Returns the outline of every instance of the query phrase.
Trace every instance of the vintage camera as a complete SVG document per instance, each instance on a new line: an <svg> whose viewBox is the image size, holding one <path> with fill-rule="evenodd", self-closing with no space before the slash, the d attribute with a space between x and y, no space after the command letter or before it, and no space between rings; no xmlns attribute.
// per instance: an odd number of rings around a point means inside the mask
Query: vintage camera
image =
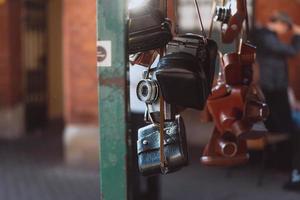
<svg viewBox="0 0 300 200"><path fill-rule="evenodd" d="M180 115L176 115L174 107L164 101L164 112L163 110L164 118L164 152L167 163L167 168L163 169L161 167L160 148L161 150L160 141L161 138L159 125L161 112L160 107L160 87L156 79L156 68L153 68L143 73L143 78L137 85L136 92L138 99L146 104L145 118L145 122L150 123L150 124L139 129L138 131L137 152L139 169L142 175L148 176L153 175L170 173L178 170L187 164L188 160L186 138L184 123Z"/></svg>
<svg viewBox="0 0 300 200"><path fill-rule="evenodd" d="M156 76L155 71L156 73L157 68L152 68L148 71L144 71L142 80L137 84L136 93L138 99L146 104L146 106L144 118L145 122L150 123L156 122L157 124L159 121L160 109L159 100L160 92L161 94L160 89ZM175 120L176 110L175 106L172 105L165 102L164 103L164 113L165 121L173 121Z"/></svg>

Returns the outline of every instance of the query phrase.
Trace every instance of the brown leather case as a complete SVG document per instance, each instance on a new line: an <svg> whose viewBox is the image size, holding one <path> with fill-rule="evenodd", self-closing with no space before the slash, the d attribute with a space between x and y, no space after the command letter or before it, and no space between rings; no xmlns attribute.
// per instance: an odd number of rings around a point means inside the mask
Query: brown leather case
<svg viewBox="0 0 300 200"><path fill-rule="evenodd" d="M247 162L249 158L247 151L247 147L246 142L245 140L238 139L234 134L230 133L222 134L215 128L210 140L209 144L207 144L203 152L203 154L201 158L201 163L208 166L216 166L229 167L243 164Z"/></svg>
<svg viewBox="0 0 300 200"><path fill-rule="evenodd" d="M225 88L230 87L227 85L219 85L217 90L216 87L212 93L207 102L208 109L212 116L216 126L218 130L221 134L228 132L233 132L232 125L236 122L242 119L243 115L244 102L244 98L247 91L247 87L245 86L235 87L231 87L230 92ZM225 94L222 98L220 94Z"/></svg>
<svg viewBox="0 0 300 200"><path fill-rule="evenodd" d="M146 67L147 67L153 63L158 55L159 55L159 50L153 50L145 52L144 52L137 54L136 54L130 59L130 63L133 65L138 64L136 65L140 65Z"/></svg>

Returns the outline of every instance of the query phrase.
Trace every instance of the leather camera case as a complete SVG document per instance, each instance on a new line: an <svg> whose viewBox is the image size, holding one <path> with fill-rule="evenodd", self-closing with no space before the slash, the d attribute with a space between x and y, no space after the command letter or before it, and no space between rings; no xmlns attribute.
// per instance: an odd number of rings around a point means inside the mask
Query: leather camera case
<svg viewBox="0 0 300 200"><path fill-rule="evenodd" d="M158 68L156 75L161 91L161 93L167 103L180 106L198 109L200 110L203 109L206 100L209 93L209 90L205 74L202 68L198 66L198 62L195 56L187 53L182 53L181 52L167 55L162 58L159 63Z"/></svg>
<svg viewBox="0 0 300 200"><path fill-rule="evenodd" d="M139 169L142 174L146 176L152 175L156 175L161 173L160 158L160 138L159 127L156 125L152 124L145 127L139 129L138 134L137 148L138 158L138 163ZM165 134L164 145L165 155L168 165L168 173L176 171L188 164L188 158L185 128L182 118L180 116L176 116L176 121L166 121L164 131L165 129Z"/></svg>
<svg viewBox="0 0 300 200"><path fill-rule="evenodd" d="M208 109L212 116L214 121L217 128L221 134L228 132L234 133L237 137L245 139L254 139L262 137L265 131L256 131L253 129L253 125L266 119L269 113L269 110L261 93L259 89L255 86L229 86L225 84L219 84L212 90L212 94L209 98L207 102Z"/></svg>
<svg viewBox="0 0 300 200"><path fill-rule="evenodd" d="M215 73L216 57L217 59L218 49L217 43L214 40L208 39L200 35L189 33L188 33L174 38L173 39L172 41L168 43L166 51L167 54L182 52L188 53L198 58L198 62L199 67L203 69L206 75L207 83L209 88L211 88L213 83Z"/></svg>
<svg viewBox="0 0 300 200"><path fill-rule="evenodd" d="M135 10L133 9L129 11L129 41L128 46L129 44L128 53L131 54L152 50L164 47L168 42L172 40L171 25L170 21L163 17L162 13L157 9L151 7L147 8L139 9Z"/></svg>
<svg viewBox="0 0 300 200"><path fill-rule="evenodd" d="M247 92L247 86L235 87L231 87L225 84L220 84L216 89L215 87L212 93L207 102L208 107L209 111L212 115L216 126L218 130L222 133L228 132L232 132L232 125L238 120L242 119L243 115L244 103L245 102L244 97ZM219 92L222 91L223 95Z"/></svg>
<svg viewBox="0 0 300 200"><path fill-rule="evenodd" d="M249 156L247 152L247 148L246 141L238 138L233 134L231 133L227 133L224 135L220 133L217 129L215 129L210 139L209 143L205 146L201 159L201 163L208 166L216 166L229 167L243 164L247 162L249 158Z"/></svg>
<svg viewBox="0 0 300 200"><path fill-rule="evenodd" d="M161 89L161 92L166 102L179 106L201 110L204 108L207 98L210 93L215 71L215 66L217 51L217 46L214 41L205 39L205 38L199 35L191 34L187 34L175 38L167 45L166 54L160 61L158 65L158 69L156 75L158 81Z"/></svg>

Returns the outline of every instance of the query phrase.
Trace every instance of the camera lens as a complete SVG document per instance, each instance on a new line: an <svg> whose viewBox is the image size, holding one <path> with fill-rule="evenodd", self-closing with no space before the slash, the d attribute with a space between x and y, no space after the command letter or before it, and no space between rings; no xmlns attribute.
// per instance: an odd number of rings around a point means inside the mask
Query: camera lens
<svg viewBox="0 0 300 200"><path fill-rule="evenodd" d="M142 85L141 93L145 98L148 94L148 88L145 84L143 87Z"/></svg>
<svg viewBox="0 0 300 200"><path fill-rule="evenodd" d="M158 85L156 81L155 80L147 79L143 79L138 83L136 91L138 99L143 102L148 103L154 103L158 98L159 93L158 90Z"/></svg>

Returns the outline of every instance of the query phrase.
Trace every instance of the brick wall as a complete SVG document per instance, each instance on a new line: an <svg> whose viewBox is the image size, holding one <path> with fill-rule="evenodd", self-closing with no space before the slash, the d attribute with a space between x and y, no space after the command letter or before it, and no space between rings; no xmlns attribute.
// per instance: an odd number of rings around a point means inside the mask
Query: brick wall
<svg viewBox="0 0 300 200"><path fill-rule="evenodd" d="M97 86L96 63L96 7L95 0L64 0L63 11L63 35L64 54L63 58L64 62L64 107L65 119L67 123L88 123L97 124L98 107L97 98Z"/></svg>
<svg viewBox="0 0 300 200"><path fill-rule="evenodd" d="M0 47L0 108L13 106L20 101L21 97L21 55L20 26L20 1L16 0L12 0L10 1L6 1L6 3L0 5L0 36L1 40Z"/></svg>

